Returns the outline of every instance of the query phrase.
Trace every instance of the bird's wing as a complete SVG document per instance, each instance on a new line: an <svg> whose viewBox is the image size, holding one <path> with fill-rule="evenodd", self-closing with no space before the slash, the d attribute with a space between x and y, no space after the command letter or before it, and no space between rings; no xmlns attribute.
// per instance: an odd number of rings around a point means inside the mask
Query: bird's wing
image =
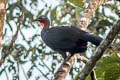
<svg viewBox="0 0 120 80"><path fill-rule="evenodd" d="M49 29L45 35L44 35L43 39L46 44L51 47L60 48L71 48L75 46L76 46L77 39L78 41L79 39L79 33L77 32L73 29L69 27L56 27Z"/></svg>
<svg viewBox="0 0 120 80"><path fill-rule="evenodd" d="M95 45L99 45L102 40L103 39L92 34L89 34L89 33L73 27L63 26L65 27L56 27L49 29L44 40L47 45L51 47L60 48L65 48L63 49L68 48L72 48L76 46L78 44L76 43L82 42L80 43L84 42L82 43L86 42L85 43L89 41L90 42L94 44Z"/></svg>

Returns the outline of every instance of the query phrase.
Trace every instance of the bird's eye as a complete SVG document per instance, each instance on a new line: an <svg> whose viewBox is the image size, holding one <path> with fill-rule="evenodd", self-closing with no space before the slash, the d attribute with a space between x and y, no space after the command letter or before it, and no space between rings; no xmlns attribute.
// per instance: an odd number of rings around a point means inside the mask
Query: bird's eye
<svg viewBox="0 0 120 80"><path fill-rule="evenodd" d="M41 19L44 19L44 17L41 17Z"/></svg>

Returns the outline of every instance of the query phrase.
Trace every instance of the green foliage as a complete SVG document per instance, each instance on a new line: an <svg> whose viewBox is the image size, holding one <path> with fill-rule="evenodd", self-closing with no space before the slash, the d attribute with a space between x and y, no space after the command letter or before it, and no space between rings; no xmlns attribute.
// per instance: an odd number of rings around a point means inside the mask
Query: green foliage
<svg viewBox="0 0 120 80"><path fill-rule="evenodd" d="M84 5L86 1L87 0L69 0L69 1L78 7L82 8Z"/></svg>
<svg viewBox="0 0 120 80"><path fill-rule="evenodd" d="M98 80L119 80L120 78L120 57L119 55L118 57L119 53L113 53L108 57L106 57L100 60L96 68L96 72L97 74Z"/></svg>

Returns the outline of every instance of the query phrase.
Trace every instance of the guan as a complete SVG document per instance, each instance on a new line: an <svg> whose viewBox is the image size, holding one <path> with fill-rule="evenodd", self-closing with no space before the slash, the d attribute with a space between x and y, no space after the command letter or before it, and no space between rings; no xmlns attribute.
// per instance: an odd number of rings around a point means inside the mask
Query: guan
<svg viewBox="0 0 120 80"><path fill-rule="evenodd" d="M68 51L71 55L72 57L75 53L79 53L84 52L87 50L87 43L90 42L95 45L98 46L102 40L103 39L97 36L84 31L76 28L75 27L67 26L58 26L50 28L49 29L50 23L50 22L48 18L43 15L34 20L35 21L39 21L41 25L43 28L41 32L41 35L42 39L46 45L50 47L52 49L59 52L63 57L64 59L68 56L66 54Z"/></svg>

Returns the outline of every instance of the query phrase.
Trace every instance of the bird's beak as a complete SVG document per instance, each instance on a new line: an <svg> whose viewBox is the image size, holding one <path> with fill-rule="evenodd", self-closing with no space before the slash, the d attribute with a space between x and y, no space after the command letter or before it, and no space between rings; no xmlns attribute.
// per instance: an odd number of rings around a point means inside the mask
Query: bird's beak
<svg viewBox="0 0 120 80"><path fill-rule="evenodd" d="M39 21L39 19L35 19L32 21L36 22L34 21Z"/></svg>

